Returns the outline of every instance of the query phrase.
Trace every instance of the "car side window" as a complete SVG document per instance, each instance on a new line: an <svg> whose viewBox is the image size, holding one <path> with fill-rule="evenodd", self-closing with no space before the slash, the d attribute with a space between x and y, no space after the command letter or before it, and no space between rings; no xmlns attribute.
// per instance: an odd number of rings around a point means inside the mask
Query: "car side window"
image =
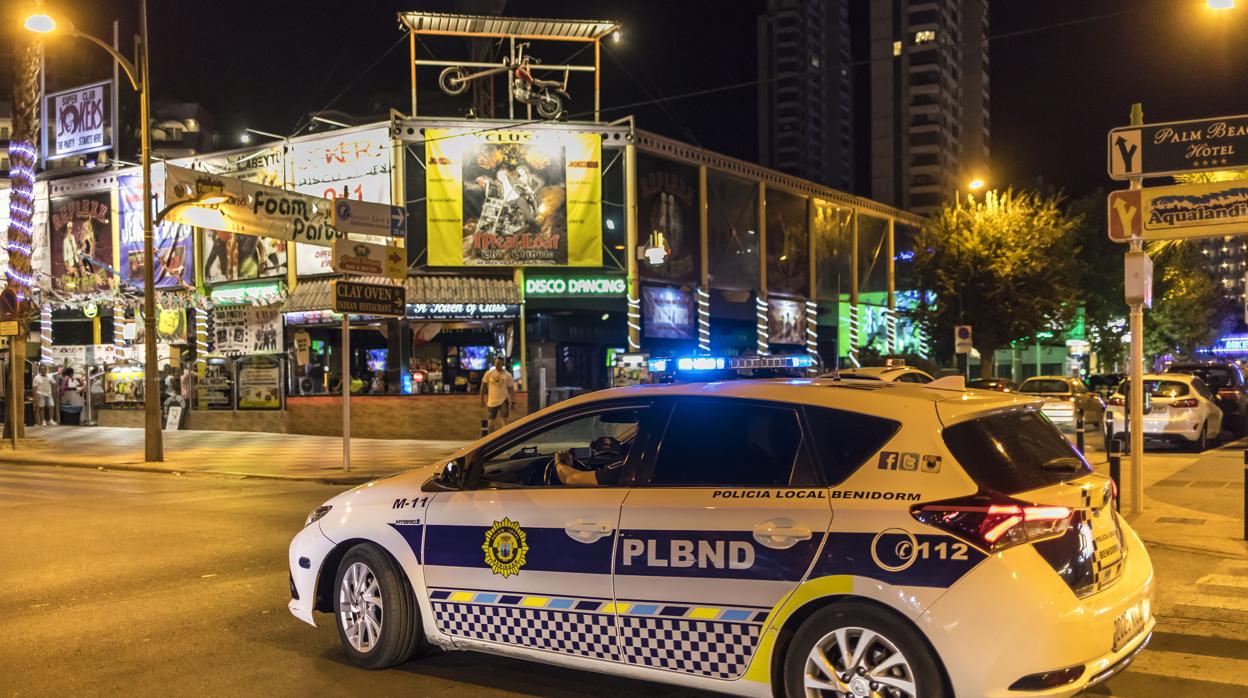
<svg viewBox="0 0 1248 698"><path fill-rule="evenodd" d="M554 471L553 458L557 452L566 451L583 467L594 469L622 466L638 437L644 406L603 410L577 416L543 427L486 451L477 483L477 488L563 486Z"/></svg>
<svg viewBox="0 0 1248 698"><path fill-rule="evenodd" d="M808 462L797 412L789 407L771 407L736 399L679 399L673 410L656 458L650 484L654 486L784 486L804 478L794 473L807 469Z"/></svg>
<svg viewBox="0 0 1248 698"><path fill-rule="evenodd" d="M836 486L845 480L888 442L901 426L897 421L844 410L807 406L805 410L812 445L818 467L822 473L825 486Z"/></svg>
<svg viewBox="0 0 1248 698"><path fill-rule="evenodd" d="M1194 377L1192 380L1192 385L1198 394L1212 402L1216 399L1206 384L1200 378Z"/></svg>
<svg viewBox="0 0 1248 698"><path fill-rule="evenodd" d="M919 373L903 373L898 379L899 382L904 382L922 384L929 382L926 377Z"/></svg>

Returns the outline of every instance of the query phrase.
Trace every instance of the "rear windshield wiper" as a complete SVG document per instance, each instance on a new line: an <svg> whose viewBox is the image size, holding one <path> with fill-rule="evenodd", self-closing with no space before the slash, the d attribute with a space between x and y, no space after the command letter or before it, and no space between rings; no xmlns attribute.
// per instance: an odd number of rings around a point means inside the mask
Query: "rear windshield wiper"
<svg viewBox="0 0 1248 698"><path fill-rule="evenodd" d="M1045 470L1052 471L1059 471L1078 472L1083 471L1086 467L1083 461L1076 457L1068 456L1064 456L1050 459L1042 463L1040 467Z"/></svg>

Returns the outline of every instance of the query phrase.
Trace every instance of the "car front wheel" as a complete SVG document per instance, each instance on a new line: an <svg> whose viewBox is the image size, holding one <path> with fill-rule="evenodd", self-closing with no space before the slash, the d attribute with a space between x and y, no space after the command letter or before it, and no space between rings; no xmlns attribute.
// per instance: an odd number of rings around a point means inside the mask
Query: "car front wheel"
<svg viewBox="0 0 1248 698"><path fill-rule="evenodd" d="M334 595L336 624L342 646L353 662L369 669L385 668L403 663L415 652L422 638L419 614L413 593L397 563L377 546L365 543L351 548L340 562L335 579Z"/></svg>
<svg viewBox="0 0 1248 698"><path fill-rule="evenodd" d="M860 696L878 696L882 698L945 698L949 695L944 678L933 652L917 632L891 613L871 605L856 602L834 604L817 612L804 622L793 638L786 656L784 678L786 694L789 698L852 698Z"/></svg>

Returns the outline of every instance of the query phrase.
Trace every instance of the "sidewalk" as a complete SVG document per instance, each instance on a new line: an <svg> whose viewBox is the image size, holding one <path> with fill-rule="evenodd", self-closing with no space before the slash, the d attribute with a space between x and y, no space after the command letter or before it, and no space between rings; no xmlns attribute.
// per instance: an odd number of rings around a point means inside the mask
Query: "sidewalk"
<svg viewBox="0 0 1248 698"><path fill-rule="evenodd" d="M27 428L27 436L14 452L6 440L0 451L0 463L29 464L160 472L197 473L348 484L359 483L430 463L455 451L466 442L445 440L397 440L352 438L351 443L352 470L349 474L342 469L342 441L340 437L251 432L190 431L164 431L165 462L144 463L144 431L137 428L49 426Z"/></svg>

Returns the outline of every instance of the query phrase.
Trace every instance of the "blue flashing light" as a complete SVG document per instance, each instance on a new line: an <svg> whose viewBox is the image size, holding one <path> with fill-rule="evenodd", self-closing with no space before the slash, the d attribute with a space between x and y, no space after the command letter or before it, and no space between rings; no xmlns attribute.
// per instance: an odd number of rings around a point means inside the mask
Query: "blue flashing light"
<svg viewBox="0 0 1248 698"><path fill-rule="evenodd" d="M667 372L670 359L664 358L654 358L647 361L648 370L653 373L662 373Z"/></svg>

